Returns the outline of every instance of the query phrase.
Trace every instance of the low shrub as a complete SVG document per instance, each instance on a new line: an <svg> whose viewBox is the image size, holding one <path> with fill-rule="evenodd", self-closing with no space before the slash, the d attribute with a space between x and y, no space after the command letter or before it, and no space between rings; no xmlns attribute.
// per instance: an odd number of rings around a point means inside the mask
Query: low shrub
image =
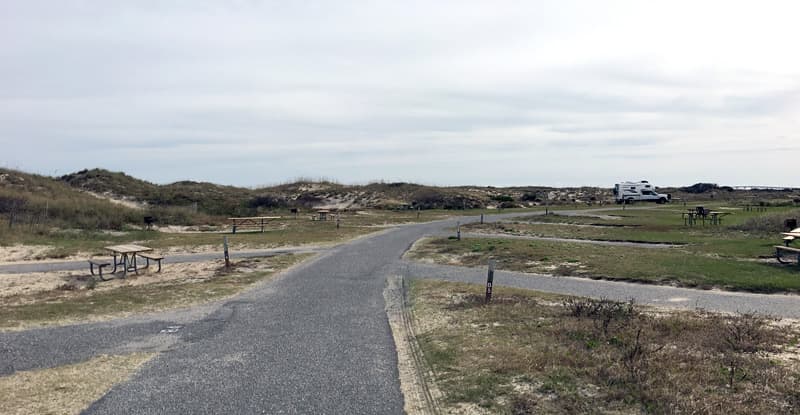
<svg viewBox="0 0 800 415"><path fill-rule="evenodd" d="M787 219L800 219L800 209L797 209L786 212L766 214L748 219L743 223L734 227L734 229L756 233L775 233L784 231L784 221Z"/></svg>

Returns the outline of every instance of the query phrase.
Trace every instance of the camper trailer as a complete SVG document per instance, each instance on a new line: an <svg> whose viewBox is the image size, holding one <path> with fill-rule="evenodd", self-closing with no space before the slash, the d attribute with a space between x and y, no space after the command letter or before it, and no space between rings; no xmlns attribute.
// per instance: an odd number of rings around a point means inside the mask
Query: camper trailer
<svg viewBox="0 0 800 415"><path fill-rule="evenodd" d="M666 203L671 200L671 195L658 193L655 186L651 185L648 181L640 181L638 182L624 182L615 184L614 190L613 190L616 202L619 204L626 203L631 203L637 201L651 201L661 204Z"/></svg>

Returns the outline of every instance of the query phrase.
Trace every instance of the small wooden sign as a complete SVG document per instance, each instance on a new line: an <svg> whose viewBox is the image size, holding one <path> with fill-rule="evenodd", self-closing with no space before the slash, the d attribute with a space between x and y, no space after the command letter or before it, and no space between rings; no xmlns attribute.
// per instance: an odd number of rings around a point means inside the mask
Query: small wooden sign
<svg viewBox="0 0 800 415"><path fill-rule="evenodd" d="M230 267L229 253L228 240L227 236L226 235L224 238L224 255L226 269Z"/></svg>
<svg viewBox="0 0 800 415"><path fill-rule="evenodd" d="M495 266L495 260L489 260L488 267L488 273L487 277L486 290L485 303L489 303L491 301L493 285L494 274Z"/></svg>

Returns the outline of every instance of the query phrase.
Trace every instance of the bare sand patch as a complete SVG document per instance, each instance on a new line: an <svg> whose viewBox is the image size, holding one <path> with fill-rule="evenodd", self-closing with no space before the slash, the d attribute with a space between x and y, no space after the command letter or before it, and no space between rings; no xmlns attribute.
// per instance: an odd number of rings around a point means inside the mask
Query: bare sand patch
<svg viewBox="0 0 800 415"><path fill-rule="evenodd" d="M34 285L15 275L14 284L8 282L5 287L6 295L0 298L0 331L10 330L15 331L38 327L100 321L199 305L215 301L235 295L259 282L271 279L307 258L310 254L266 256L233 260L230 268L226 268L223 260L169 265L159 274L154 267L136 274L130 273L128 278L99 281L86 273L42 275Z"/></svg>
<svg viewBox="0 0 800 415"><path fill-rule="evenodd" d="M202 234L219 233L226 233L230 232L230 226L194 225L165 225L161 226L154 226L153 229L165 233L173 233L177 234L186 233L198 233Z"/></svg>
<svg viewBox="0 0 800 415"><path fill-rule="evenodd" d="M0 263L5 262L14 262L30 260L46 257L48 252L53 248L47 245L32 245L14 244L16 245L4 246L0 246Z"/></svg>
<svg viewBox="0 0 800 415"><path fill-rule="evenodd" d="M114 197L110 194L101 194L89 191L86 191L86 193L99 199L106 200L114 204L115 204L133 209L142 210L146 207L146 204L127 199L117 198Z"/></svg>
<svg viewBox="0 0 800 415"><path fill-rule="evenodd" d="M223 265L223 260L208 261L165 265L160 272L156 272L157 268L152 267L139 271L139 274L129 273L127 278L118 278L122 275L118 273L115 279L111 274L105 273L103 278L113 278L107 281L100 281L91 276L88 271L60 271L20 274L0 274L0 299L7 305L17 305L34 303L42 300L37 294L50 293L63 293L63 297L68 297L72 291L87 290L90 286L95 293L124 287L128 287L169 282L184 282L189 283L200 282L215 277ZM241 261L237 264L236 271L242 273L248 273L258 271L265 271L270 272L275 270L267 263Z"/></svg>
<svg viewBox="0 0 800 415"><path fill-rule="evenodd" d="M71 278L76 278L87 273L78 271L59 271L55 272L18 274L0 274L0 300L6 303L13 303L11 296L15 298L30 295L56 290Z"/></svg>
<svg viewBox="0 0 800 415"><path fill-rule="evenodd" d="M404 291L402 277L393 276L388 278L384 293L387 315L393 335L397 353L399 378L404 399L404 409L407 414L416 415L435 414L439 412L438 400L441 394L436 386L432 381L433 375L425 363L423 355L417 342L413 324L411 311L405 306Z"/></svg>
<svg viewBox="0 0 800 415"><path fill-rule="evenodd" d="M19 415L36 414L78 414L109 391L113 386L126 380L139 368L153 357L154 353L136 353L122 356L99 356L88 361L76 364L47 369L19 372L12 375L0 378L0 403L3 413Z"/></svg>

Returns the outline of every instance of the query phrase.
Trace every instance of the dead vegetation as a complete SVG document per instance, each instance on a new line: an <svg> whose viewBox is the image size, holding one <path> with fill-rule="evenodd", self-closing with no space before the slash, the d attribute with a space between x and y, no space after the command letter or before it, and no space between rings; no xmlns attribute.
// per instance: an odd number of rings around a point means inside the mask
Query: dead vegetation
<svg viewBox="0 0 800 415"><path fill-rule="evenodd" d="M793 413L800 410L800 370L798 366L798 343L800 332L794 322L783 322L757 315L720 315L703 312L663 312L642 307L632 302L568 298L562 299L529 291L504 289L495 291L495 301L485 306L480 286L432 281L414 281L412 292L420 344L433 371L448 413L685 413L712 414Z"/></svg>
<svg viewBox="0 0 800 415"><path fill-rule="evenodd" d="M44 414L78 414L102 396L116 384L124 381L155 355L151 353L136 353L122 356L99 356L85 362L53 368L20 372L0 378L0 406L5 414L25 415Z"/></svg>

